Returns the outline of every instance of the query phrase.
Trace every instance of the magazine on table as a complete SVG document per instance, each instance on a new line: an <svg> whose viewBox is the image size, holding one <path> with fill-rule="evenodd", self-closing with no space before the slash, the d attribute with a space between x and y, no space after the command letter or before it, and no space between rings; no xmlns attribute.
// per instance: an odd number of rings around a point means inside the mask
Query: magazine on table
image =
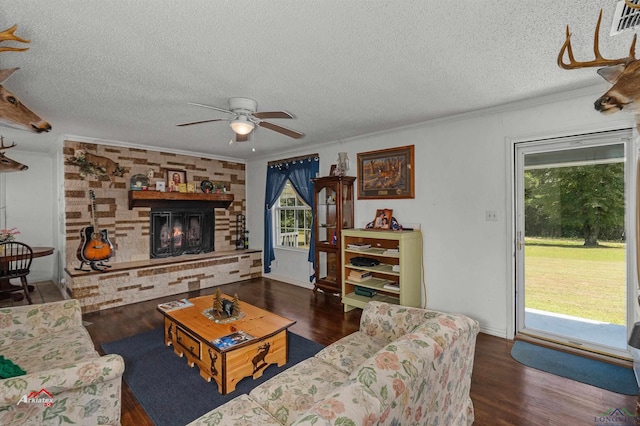
<svg viewBox="0 0 640 426"><path fill-rule="evenodd" d="M158 305L158 308L166 312L191 306L193 306L193 303L184 298L184 299L177 300L169 302L162 303Z"/></svg>
<svg viewBox="0 0 640 426"><path fill-rule="evenodd" d="M251 335L243 331L238 331L211 341L213 345L220 349L228 348L251 340L255 338Z"/></svg>

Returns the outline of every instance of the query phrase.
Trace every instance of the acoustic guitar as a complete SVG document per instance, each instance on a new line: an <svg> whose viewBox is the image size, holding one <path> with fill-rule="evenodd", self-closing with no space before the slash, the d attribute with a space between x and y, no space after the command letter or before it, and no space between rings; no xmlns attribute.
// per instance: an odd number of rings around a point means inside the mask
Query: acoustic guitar
<svg viewBox="0 0 640 426"><path fill-rule="evenodd" d="M91 213L92 225L84 228L80 232L81 240L80 245L77 251L77 257L82 263L80 269L85 263L89 263L93 269L100 270L96 265L96 262L101 262L110 258L113 253L113 246L108 237L107 229L99 230L97 223L97 217L95 195L92 189L88 193L91 201Z"/></svg>

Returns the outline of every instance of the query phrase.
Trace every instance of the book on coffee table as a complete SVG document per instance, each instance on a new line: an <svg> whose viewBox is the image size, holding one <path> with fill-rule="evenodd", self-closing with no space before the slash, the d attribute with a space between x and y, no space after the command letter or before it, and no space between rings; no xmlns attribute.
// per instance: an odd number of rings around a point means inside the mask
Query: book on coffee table
<svg viewBox="0 0 640 426"><path fill-rule="evenodd" d="M194 304L190 302L185 298L186 299L182 299L164 303L158 304L158 308L166 312L191 306Z"/></svg>
<svg viewBox="0 0 640 426"><path fill-rule="evenodd" d="M213 345L220 349L223 349L234 346L238 344L246 342L255 338L253 336L243 331L238 331L211 341Z"/></svg>

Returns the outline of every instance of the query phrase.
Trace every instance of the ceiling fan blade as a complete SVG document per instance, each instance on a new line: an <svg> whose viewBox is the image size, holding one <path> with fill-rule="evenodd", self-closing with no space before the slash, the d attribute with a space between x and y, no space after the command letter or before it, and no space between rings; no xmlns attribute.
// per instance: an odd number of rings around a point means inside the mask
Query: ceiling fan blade
<svg viewBox="0 0 640 426"><path fill-rule="evenodd" d="M236 113L230 110L213 106L198 103L188 102L189 105L192 105L206 108L216 110L218 111L227 113L232 115L236 115Z"/></svg>
<svg viewBox="0 0 640 426"><path fill-rule="evenodd" d="M244 142L248 140L249 138L249 134L244 135L236 134L236 142Z"/></svg>
<svg viewBox="0 0 640 426"><path fill-rule="evenodd" d="M175 126L187 126L197 124L213 122L220 121L229 121L229 119L210 119L208 120L199 121L184 123L178 124Z"/></svg>
<svg viewBox="0 0 640 426"><path fill-rule="evenodd" d="M258 125L285 135L296 139L303 138L304 134L291 129L286 128L266 121L260 121Z"/></svg>
<svg viewBox="0 0 640 426"><path fill-rule="evenodd" d="M280 119L278 118L288 119L295 118L291 114L285 111L269 111L267 112L256 112L252 114L255 117L259 119Z"/></svg>

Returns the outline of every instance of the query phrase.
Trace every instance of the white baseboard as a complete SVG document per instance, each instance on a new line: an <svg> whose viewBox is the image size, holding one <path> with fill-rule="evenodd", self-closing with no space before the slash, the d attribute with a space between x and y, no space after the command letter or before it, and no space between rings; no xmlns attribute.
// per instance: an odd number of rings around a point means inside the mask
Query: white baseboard
<svg viewBox="0 0 640 426"><path fill-rule="evenodd" d="M484 326L480 325L480 332L494 336L506 339L512 340L511 338L507 336L507 334L506 330L502 329L497 329Z"/></svg>
<svg viewBox="0 0 640 426"><path fill-rule="evenodd" d="M263 273L263 277L279 281L305 288L309 289L313 289L313 287L314 287L312 283L302 281L294 280L288 277L285 277L270 273L267 274Z"/></svg>

